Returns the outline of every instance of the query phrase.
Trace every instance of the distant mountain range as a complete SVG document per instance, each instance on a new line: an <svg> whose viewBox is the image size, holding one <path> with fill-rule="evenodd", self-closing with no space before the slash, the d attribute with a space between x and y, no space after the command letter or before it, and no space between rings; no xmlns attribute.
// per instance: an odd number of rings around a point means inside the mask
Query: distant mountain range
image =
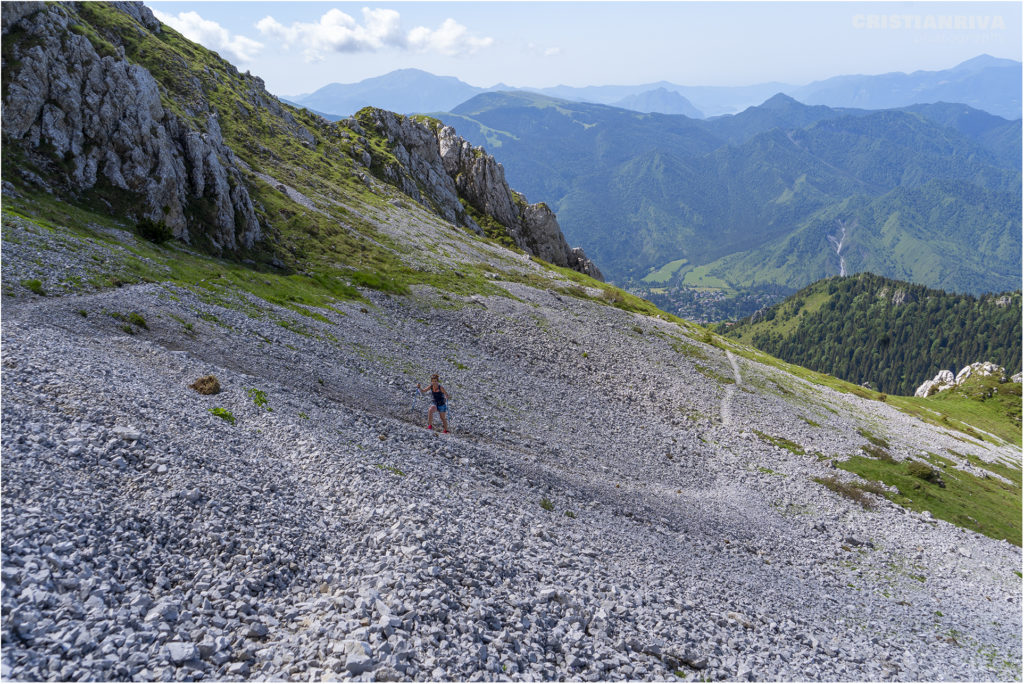
<svg viewBox="0 0 1024 684"><path fill-rule="evenodd" d="M957 102L1009 119L1021 118L1021 88L1022 68L1020 62L982 55L949 69L875 75L845 75L803 85L768 83L737 87L685 86L664 81L637 85L615 86L528 88L520 89L566 100L613 105L637 111L685 115L694 118L736 113L762 102L776 93L788 94L803 103L871 109L902 107L920 103ZM402 113L417 113L452 110L460 103L482 93L517 90L503 84L483 88L470 85L454 77L437 76L417 69L403 69L352 84L332 83L312 93L286 97L290 102L337 118L350 115L365 106L375 106Z"/></svg>
<svg viewBox="0 0 1024 684"><path fill-rule="evenodd" d="M982 55L946 70L936 71L918 71L908 74L899 72L880 75L839 76L807 85L797 89L784 91L803 103L871 109L897 108L919 103L950 102L962 103L1008 119L1021 118L1021 92L1022 66L1020 62Z"/></svg>
<svg viewBox="0 0 1024 684"><path fill-rule="evenodd" d="M436 115L474 143L484 145L502 161L509 181L532 197L544 198L555 209L568 240L583 247L611 281L662 290L674 287L712 288L731 296L744 291L793 291L825 276L867 271L957 292L1005 291L1019 286L1021 275L1021 125L959 104L917 105L906 109L876 111L806 106L781 93L737 115L700 121L681 116L642 113L521 92L481 94L449 112Z"/></svg>

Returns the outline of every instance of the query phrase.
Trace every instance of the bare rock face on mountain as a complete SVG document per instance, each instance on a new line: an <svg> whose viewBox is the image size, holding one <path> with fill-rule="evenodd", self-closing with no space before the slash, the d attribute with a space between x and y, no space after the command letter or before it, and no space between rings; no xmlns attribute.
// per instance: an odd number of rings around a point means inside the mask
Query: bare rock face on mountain
<svg viewBox="0 0 1024 684"><path fill-rule="evenodd" d="M382 173L387 180L395 184L411 197L430 207L447 220L482 231L463 203L482 215L504 226L517 247L555 265L567 267L603 280L599 268L578 248L569 248L554 213L543 203L529 205L523 196L508 187L502 165L480 147L475 147L457 135L453 128L432 120L423 122L382 110L367 109L360 112L360 121L371 126L387 138L398 164L384 164Z"/></svg>
<svg viewBox="0 0 1024 684"><path fill-rule="evenodd" d="M176 237L190 242L202 234L219 250L231 251L252 245L260 236L260 226L233 153L224 143L215 113L208 113L199 131L162 106L159 85L147 70L126 60L123 47L116 47L117 55L100 55L89 38L73 31L73 20L63 6L31 2L4 3L2 28L5 43L11 41L11 51L5 49L3 71L6 80L3 100L2 129L4 144L14 143L34 162L50 169L49 180L57 179L59 190L80 194L102 188L104 201L115 195L124 200L122 209L130 218L164 222ZM160 32L160 24L142 3L117 2L112 5L137 21L139 31ZM202 205L202 221L190 220L189 210Z"/></svg>
<svg viewBox="0 0 1024 684"><path fill-rule="evenodd" d="M975 362L963 368L955 377L950 370L942 370L931 380L924 382L915 392L915 397L927 397L933 394L960 386L972 376L997 376L999 382L1006 382L1005 368L989 362ZM1016 380L1010 380L1019 383L1019 377L1015 376Z"/></svg>

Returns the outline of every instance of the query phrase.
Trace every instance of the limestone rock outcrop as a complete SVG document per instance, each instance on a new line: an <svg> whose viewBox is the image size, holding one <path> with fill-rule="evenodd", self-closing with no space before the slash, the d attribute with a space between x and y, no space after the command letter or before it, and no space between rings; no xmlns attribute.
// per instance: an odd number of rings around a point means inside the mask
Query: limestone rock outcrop
<svg viewBox="0 0 1024 684"><path fill-rule="evenodd" d="M125 59L123 46L116 46L117 55L100 55L88 37L74 31L73 6L32 2L4 2L2 29L5 43L12 43L4 55L3 142L16 145L34 162L50 169L47 178L58 185L57 191L78 194L102 187L124 200L118 208L128 219L164 222L175 236L189 242L203 234L217 250L231 251L250 246L261 237L260 225L233 152L225 145L215 112L206 113L200 130L168 110L161 101L160 87L148 70ZM160 32L160 24L142 3L118 2L112 5L136 21L139 31ZM189 208L200 204L203 208L201 220L190 220ZM41 180L26 169L25 178Z"/></svg>
<svg viewBox="0 0 1024 684"><path fill-rule="evenodd" d="M931 380L926 381L919 386L915 393L915 397L927 397L939 392L955 388L961 385L973 376L997 376L1000 383L1006 381L1005 368L989 362L977 362L964 367L955 377L950 370L942 370ZM1018 380L1012 380L1019 383L1019 374L1014 376Z"/></svg>
<svg viewBox="0 0 1024 684"><path fill-rule="evenodd" d="M381 174L415 200L429 207L447 220L483 232L465 205L504 226L515 245L532 255L559 266L568 267L603 281L601 272L580 248L569 248L554 214L545 203L528 204L525 198L508 187L502 165L480 147L475 147L457 135L454 129L434 120L422 121L377 109L366 109L359 113L359 120L386 137L397 163L383 161Z"/></svg>

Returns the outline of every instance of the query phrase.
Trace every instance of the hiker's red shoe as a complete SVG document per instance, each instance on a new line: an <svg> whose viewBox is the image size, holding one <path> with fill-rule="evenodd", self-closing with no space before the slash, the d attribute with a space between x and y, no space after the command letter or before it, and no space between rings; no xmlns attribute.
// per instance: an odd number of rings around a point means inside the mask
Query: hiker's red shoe
<svg viewBox="0 0 1024 684"><path fill-rule="evenodd" d="M450 432L447 430L443 430L444 435L445 434L447 434Z"/></svg>
<svg viewBox="0 0 1024 684"><path fill-rule="evenodd" d="M427 429L432 430L433 428L433 426L429 424L427 425Z"/></svg>

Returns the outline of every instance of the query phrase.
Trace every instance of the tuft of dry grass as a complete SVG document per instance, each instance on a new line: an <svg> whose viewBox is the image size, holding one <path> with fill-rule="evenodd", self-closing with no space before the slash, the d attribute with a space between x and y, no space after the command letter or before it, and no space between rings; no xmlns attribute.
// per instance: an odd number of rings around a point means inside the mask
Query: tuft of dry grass
<svg viewBox="0 0 1024 684"><path fill-rule="evenodd" d="M214 375L209 375L198 378L194 383L188 386L201 394L206 395L211 395L219 393L221 389L218 379Z"/></svg>

